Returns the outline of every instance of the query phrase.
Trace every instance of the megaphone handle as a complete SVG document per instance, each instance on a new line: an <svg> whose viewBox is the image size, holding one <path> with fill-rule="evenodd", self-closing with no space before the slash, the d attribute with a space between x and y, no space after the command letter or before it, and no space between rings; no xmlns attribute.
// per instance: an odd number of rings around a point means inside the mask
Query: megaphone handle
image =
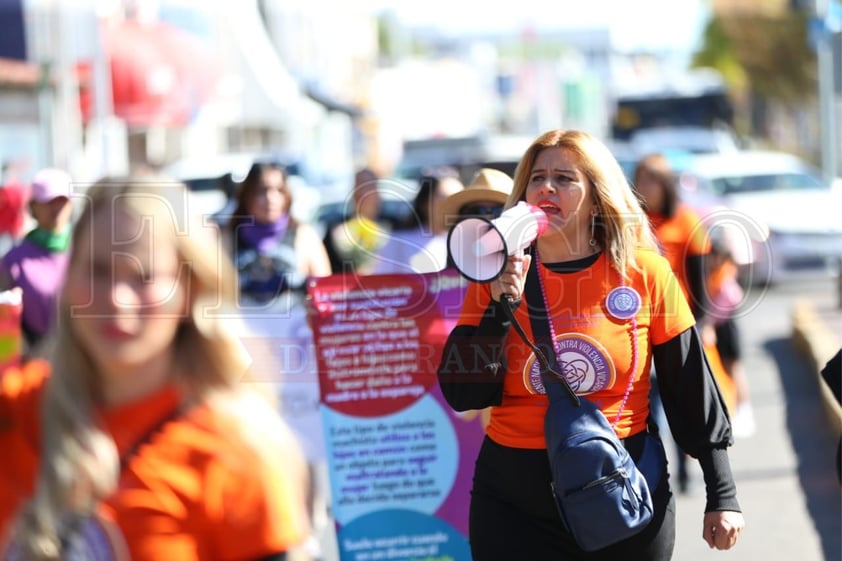
<svg viewBox="0 0 842 561"><path fill-rule="evenodd" d="M509 293L503 293L500 298L505 313L520 337L532 350L544 371L552 376L554 380L561 384L566 390L569 396L576 406L580 406L580 401L579 397L568 383L565 377L554 369L547 358L538 346L533 343L528 337L517 320L514 314L514 310L515 306L513 298Z"/></svg>

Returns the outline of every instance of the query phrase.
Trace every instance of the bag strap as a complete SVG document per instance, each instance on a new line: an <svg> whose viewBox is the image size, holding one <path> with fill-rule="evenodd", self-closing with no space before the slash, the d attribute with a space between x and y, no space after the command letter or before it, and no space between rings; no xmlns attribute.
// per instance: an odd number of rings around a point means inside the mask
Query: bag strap
<svg viewBox="0 0 842 561"><path fill-rule="evenodd" d="M532 329L537 343L542 345L550 351L551 365L556 366L557 360L554 342L550 333L549 314L537 265L537 252L533 252L533 256L525 283L524 291L527 302ZM611 425L615 427L619 420L627 402L632 388L637 367L637 333L636 320L632 317L633 335L633 357L629 375L629 380L619 409L615 419ZM548 370L552 377L545 376L544 380L549 378L554 381L563 382L568 391L572 395L576 395L564 376L558 374L558 369ZM543 314L536 314L536 310L543 310ZM577 395L575 404L579 404Z"/></svg>
<svg viewBox="0 0 842 561"><path fill-rule="evenodd" d="M501 299L505 313L518 334L534 353L545 375L544 379L563 386L574 405L579 406L581 402L579 397L569 384L564 376L557 371L557 359L553 344L546 344L550 340L548 323L539 321L535 314L537 310L545 309L536 276L538 272L536 262L533 256L526 278L524 288L528 314L530 319L532 330L537 342L543 344L550 352L548 357L535 342L530 341L514 314L514 304L510 295L504 294ZM545 319L548 314L546 310L544 312Z"/></svg>
<svg viewBox="0 0 842 561"><path fill-rule="evenodd" d="M525 281L524 290L532 331L537 344L548 350L549 354L549 361L552 368L544 371L550 376L544 376L545 384L548 379L552 382L562 384L573 400L576 406L580 406L580 399L564 376L559 373L555 345L551 338L549 327L550 318L541 289L538 266L538 261L534 252L533 252L529 270Z"/></svg>

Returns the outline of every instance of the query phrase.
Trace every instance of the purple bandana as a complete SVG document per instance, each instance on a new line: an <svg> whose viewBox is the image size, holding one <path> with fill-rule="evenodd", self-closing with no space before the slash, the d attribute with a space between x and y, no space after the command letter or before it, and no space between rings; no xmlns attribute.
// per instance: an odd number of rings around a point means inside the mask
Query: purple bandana
<svg viewBox="0 0 842 561"><path fill-rule="evenodd" d="M289 214L284 214L279 220L273 223L261 223L255 222L251 224L243 224L238 227L238 236L241 242L248 246L256 249L259 253L263 253L271 249L271 247L281 240L285 234L289 223Z"/></svg>

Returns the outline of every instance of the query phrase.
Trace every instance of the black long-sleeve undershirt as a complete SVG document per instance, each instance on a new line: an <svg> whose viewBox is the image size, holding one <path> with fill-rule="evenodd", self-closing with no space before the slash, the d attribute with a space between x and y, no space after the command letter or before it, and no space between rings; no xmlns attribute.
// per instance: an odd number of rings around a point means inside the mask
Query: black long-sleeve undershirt
<svg viewBox="0 0 842 561"><path fill-rule="evenodd" d="M740 510L726 449L733 441L727 407L717 385L703 348L701 337L694 326L663 344L653 346L653 361L658 379L659 389L665 412L673 438L682 449L700 462L707 490L707 500L706 511L725 510Z"/></svg>
<svg viewBox="0 0 842 561"><path fill-rule="evenodd" d="M492 300L485 312L478 326L466 325L457 325L451 332L445 344L438 370L438 380L444 396L452 408L457 411L480 409L493 405L499 405L502 400L502 379L505 369L502 359L503 347L511 325L500 303Z"/></svg>
<svg viewBox="0 0 842 561"><path fill-rule="evenodd" d="M689 295L689 304L698 325L706 315L709 301L707 287L705 267L705 255L688 255L685 260L686 279L687 279Z"/></svg>

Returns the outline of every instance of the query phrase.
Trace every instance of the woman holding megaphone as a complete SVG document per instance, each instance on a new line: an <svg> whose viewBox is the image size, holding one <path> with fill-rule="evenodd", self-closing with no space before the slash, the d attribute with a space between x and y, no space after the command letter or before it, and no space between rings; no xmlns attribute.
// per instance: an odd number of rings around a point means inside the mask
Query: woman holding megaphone
<svg viewBox="0 0 842 561"><path fill-rule="evenodd" d="M497 218L484 228L455 226L450 235L466 238L449 244L458 269L471 279L459 320L447 340L438 372L442 392L452 408L461 411L494 406L476 464L471 499L469 530L473 561L508 560L608 559L665 560L672 558L675 536L674 498L670 488L663 448L643 444L660 439L649 417L650 364L656 366L669 425L680 446L699 461L708 487L702 536L711 548L726 550L734 546L744 526L726 448L733 442L729 418L705 357L691 311L670 266L660 254L644 213L613 154L594 137L581 131L552 130L538 137L527 149L517 169L513 189L501 218L523 216L521 230ZM540 333L552 342L553 361L579 399L588 399L600 409L638 466L656 449L659 478L649 482L654 514L651 521L637 533L596 551L586 551L564 524L551 491L551 476L544 426L548 402L542 376L543 359L531 344ZM498 232L503 243L489 244L488 232ZM520 204L525 211L509 212Z"/></svg>

